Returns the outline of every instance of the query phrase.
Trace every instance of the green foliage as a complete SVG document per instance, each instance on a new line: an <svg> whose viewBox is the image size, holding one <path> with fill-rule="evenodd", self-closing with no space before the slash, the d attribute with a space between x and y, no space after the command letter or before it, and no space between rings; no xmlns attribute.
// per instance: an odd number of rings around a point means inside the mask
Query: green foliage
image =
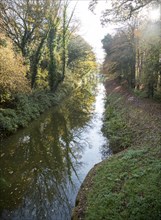
<svg viewBox="0 0 161 220"><path fill-rule="evenodd" d="M7 44L6 39L2 38L2 35L0 38L0 46L7 47Z"/></svg>
<svg viewBox="0 0 161 220"><path fill-rule="evenodd" d="M76 36L81 42L69 40L73 34L70 25L73 17L74 9L69 17L67 12L69 6L67 1L62 2L49 0L38 1L30 0L32 1L2 0L0 4L0 11L1 29L4 34L0 34L0 121L0 130L4 133L8 134L16 131L18 127L25 127L33 119L37 118L42 112L54 104L58 104L63 99L73 92L73 90L81 85L93 77L93 72L96 68L95 56L89 44L85 42L83 38ZM83 51L76 58L75 55L80 49ZM68 60L75 66L67 65ZM48 92L49 88L53 93ZM70 46L68 46L70 41Z"/></svg>
<svg viewBox="0 0 161 220"><path fill-rule="evenodd" d="M20 92L28 92L30 91L29 86L27 80L25 76L25 68L23 64L23 60L22 57L14 52L12 44L5 36L1 34L0 37L1 41L5 41L7 45L0 45L0 103L5 102L13 98L11 96Z"/></svg>
<svg viewBox="0 0 161 220"><path fill-rule="evenodd" d="M92 48L81 36L77 35L73 35L69 42L68 49L69 58L68 61L68 68L72 73L73 78L78 81L79 80L87 78L90 76L92 77L93 73L94 72L95 72L97 67L96 60L95 56L92 50Z"/></svg>
<svg viewBox="0 0 161 220"><path fill-rule="evenodd" d="M59 89L55 94L47 92L41 91L33 93L32 95L20 94L15 95L14 99L12 103L13 109L6 108L4 109L0 109L0 130L2 135L7 135L13 133L20 127L26 127L31 120L36 118L47 109L52 106L58 104L64 99L71 93L71 88L68 86L66 86L66 90L64 86L60 88Z"/></svg>
<svg viewBox="0 0 161 220"><path fill-rule="evenodd" d="M109 141L110 147L114 153L118 152L130 146L132 141L132 131L130 131L128 126L127 121L125 117L125 113L126 113L124 109L121 111L120 110L117 106L118 100L120 101L120 99L121 98L112 96L108 98L106 102L106 109L104 115L104 124L102 130L105 136L108 137ZM114 105L113 103L114 101Z"/></svg>
<svg viewBox="0 0 161 220"><path fill-rule="evenodd" d="M12 109L5 109L7 110L1 109L0 112L0 128L1 134L5 131L10 132L8 133L12 133L12 132L16 131L17 127L18 127L17 122L18 124L18 118L15 111Z"/></svg>
<svg viewBox="0 0 161 220"><path fill-rule="evenodd" d="M37 87L41 90L46 89L48 89L48 71L45 69L39 68L38 71L37 75L36 82Z"/></svg>
<svg viewBox="0 0 161 220"><path fill-rule="evenodd" d="M158 220L161 219L161 190L160 192L161 184L161 159L160 155L161 149L161 124L157 117L152 116L132 105L132 107L124 98L117 94L113 93L108 99L106 103L106 109L104 117L104 126L103 130L110 142L110 147L114 150L112 144L114 141L116 153L121 150L124 142L129 148L109 158L94 168L94 175L91 174L92 178L91 180L92 184L86 196L87 198L87 203L85 213L85 220L106 219L110 220L117 219L123 220L128 219L134 220L143 219L149 220L154 219ZM130 139L126 142L124 139L128 133ZM115 139L119 140L116 144ZM149 130L149 125L151 126Z"/></svg>
<svg viewBox="0 0 161 220"><path fill-rule="evenodd" d="M31 92L29 88L26 83L28 81L22 73L22 80L20 77L15 79L13 74L10 78L6 78L3 82L6 86L8 81L12 85L5 88L7 93L3 93L3 97L4 103L0 111L0 129L2 134L9 134L15 132L19 127L23 127L27 126L29 122L33 119L37 118L42 112L51 106L55 104L59 104L60 101L64 99L73 92L76 88L81 86L83 81L85 81L93 77L92 71L96 65L95 60L91 61L89 57L83 66L83 60L80 64L78 59L77 62L81 66L81 70L79 69L77 73L72 75L72 70L67 69L66 74L66 79L57 89L55 93L48 92L48 83L47 85L48 76L46 68L43 71L43 68L39 69L36 82L38 86L44 90L39 91L39 90ZM13 62L15 58L13 58L12 63L13 65L8 66L12 68L9 73L13 73L13 66L14 66ZM7 67L6 70L2 72L3 75L7 72ZM16 86L18 82L21 87ZM21 69L17 69L17 74ZM4 70L6 64L4 61ZM16 63L14 68L17 68ZM94 57L92 53L92 60ZM76 68L73 70L75 71L78 69ZM1 84L3 78L0 81ZM12 80L17 80L16 82ZM13 53L13 50L10 51ZM11 87L13 84L13 88ZM27 95L27 91L29 91ZM26 87L29 89L27 90ZM1 101L2 104L2 98Z"/></svg>
<svg viewBox="0 0 161 220"><path fill-rule="evenodd" d="M147 219L149 220L154 219L159 220L161 217L160 207L161 203L161 195L160 191L161 183L160 179L161 159L156 157L154 153L157 153L160 148L159 146L154 149L153 152L145 146L138 150L129 150L109 159L98 168L96 174L93 178L93 185L88 196L88 201L86 213L86 220L103 219L107 219L111 220L116 219Z"/></svg>
<svg viewBox="0 0 161 220"><path fill-rule="evenodd" d="M160 46L158 29L156 32L157 27L159 30L159 26L156 24L151 24L151 25L144 27L148 29L147 31L143 30L143 35L141 39L140 40L140 49L142 52L143 54L143 50L146 57L145 60L142 65L143 65L141 74L142 76L140 80L145 86L145 89L144 89L146 92L148 97L152 97L152 99L155 95L155 93L159 92L160 88L159 89L160 85L158 85L158 74L160 70L160 65L158 61L160 51L159 50ZM151 34L146 35L148 30ZM157 90L158 88L158 92Z"/></svg>
<svg viewBox="0 0 161 220"><path fill-rule="evenodd" d="M74 62L79 60L80 62L81 60L85 61L87 57L91 52L92 54L92 48L81 36L77 35L73 35L69 42L68 49L69 52L67 53L69 54L68 65L72 66L72 65Z"/></svg>
<svg viewBox="0 0 161 220"><path fill-rule="evenodd" d="M106 55L104 63L104 68L108 74L114 74L116 73L119 77L127 80L129 86L133 87L135 82L135 51L134 36L131 25L123 29L119 31L113 36L107 34L102 41L103 47L106 53Z"/></svg>
<svg viewBox="0 0 161 220"><path fill-rule="evenodd" d="M126 80L129 87L134 89L141 90L146 93L147 98L153 98L156 94L161 93L160 66L159 59L159 55L161 50L160 37L160 22L152 22L148 17L144 19L143 20L140 13L132 19L123 23L124 25L120 27L116 33L112 36L107 34L102 41L103 47L106 53L103 69L105 74L114 74L120 77L120 80ZM123 5L116 0L112 7L114 7L114 13L116 12L115 9L120 5L119 11L126 9L122 6L127 6L127 12L130 8L129 7L131 3L130 1L124 2ZM153 8L148 8L147 12L151 10ZM124 17L124 14L118 16ZM112 12L110 8L111 14ZM146 3L149 4L150 2Z"/></svg>
<svg viewBox="0 0 161 220"><path fill-rule="evenodd" d="M31 88L34 89L40 84L40 77L39 80L39 84L36 84L40 66L41 63L44 59L44 55L48 62L45 68L48 73L49 86L52 91L56 91L59 84L64 80L65 74L65 68L67 61L67 56L68 52L67 47L68 41L71 34L70 27L69 28L73 15L73 11L70 18L67 17L68 1L61 2L61 0L55 1L51 0L35 1L34 0L28 1L6 0L2 0L0 10L1 29L12 41L17 50L21 51L22 55L25 59L25 63L29 63L29 70L27 71L27 75L30 82ZM61 62L58 68L57 63L57 58L56 53L61 57ZM58 73L58 69L61 69L61 79L58 74Z"/></svg>
<svg viewBox="0 0 161 220"><path fill-rule="evenodd" d="M140 97L141 98L145 98L147 95L145 91L139 90L135 89L137 90L134 90L134 93L135 95Z"/></svg>
<svg viewBox="0 0 161 220"><path fill-rule="evenodd" d="M110 54L111 52L112 37L110 34L108 34L104 37L105 38L101 40L103 41L101 41L103 45L103 49L105 50L106 54Z"/></svg>

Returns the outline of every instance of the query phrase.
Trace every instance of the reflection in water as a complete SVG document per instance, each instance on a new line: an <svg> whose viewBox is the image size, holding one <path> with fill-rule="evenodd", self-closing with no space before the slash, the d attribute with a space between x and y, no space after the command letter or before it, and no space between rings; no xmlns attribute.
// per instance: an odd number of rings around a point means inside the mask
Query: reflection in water
<svg viewBox="0 0 161 220"><path fill-rule="evenodd" d="M27 128L20 131L1 143L1 175L0 179L1 191L0 203L1 219L9 219L24 220L29 219L65 220L70 219L72 209L74 205L75 198L81 183L86 175L93 165L101 160L100 148L106 142L101 133L103 106L103 85L98 85L99 93L96 97L96 102L94 97L91 93L78 90L75 95L66 101L64 105L49 111L38 120L34 122Z"/></svg>

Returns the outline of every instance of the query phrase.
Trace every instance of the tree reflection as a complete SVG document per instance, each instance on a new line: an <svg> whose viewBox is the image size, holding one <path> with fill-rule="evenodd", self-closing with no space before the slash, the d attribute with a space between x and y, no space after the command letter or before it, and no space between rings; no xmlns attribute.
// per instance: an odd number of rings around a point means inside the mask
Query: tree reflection
<svg viewBox="0 0 161 220"><path fill-rule="evenodd" d="M82 130L87 124L91 117L91 112L94 100L94 98L89 91L84 92L83 89L79 89L63 106L50 111L41 117L39 121L33 122L28 128L21 131L1 143L1 175L0 179L1 187L1 195L0 199L1 207L1 219L8 219L66 219L70 216L72 200L76 197L72 195L77 193L74 185L72 181L72 176L78 177L77 172L81 166L80 159L85 146L82 141L79 140Z"/></svg>

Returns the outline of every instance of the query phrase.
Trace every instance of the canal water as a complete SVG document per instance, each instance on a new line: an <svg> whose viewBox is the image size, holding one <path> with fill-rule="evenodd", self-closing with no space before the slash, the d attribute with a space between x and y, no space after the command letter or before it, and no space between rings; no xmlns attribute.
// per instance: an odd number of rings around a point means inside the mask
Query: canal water
<svg viewBox="0 0 161 220"><path fill-rule="evenodd" d="M75 95L69 99L62 105L49 110L37 120L31 123L29 127L25 129L19 130L16 134L1 142L0 162L1 168L0 184L1 188L0 203L0 219L7 220L66 220L71 219L71 213L75 203L76 196L81 184L88 172L94 165L110 155L107 148L108 142L103 136L101 132L103 112L104 110L104 100L105 92L102 84L98 84L95 92L91 92L87 91L83 93L78 90Z"/></svg>

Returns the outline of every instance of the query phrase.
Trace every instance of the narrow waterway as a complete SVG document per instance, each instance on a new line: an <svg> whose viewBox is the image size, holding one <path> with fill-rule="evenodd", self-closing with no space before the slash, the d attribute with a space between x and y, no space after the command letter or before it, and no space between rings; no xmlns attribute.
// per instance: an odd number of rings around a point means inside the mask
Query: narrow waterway
<svg viewBox="0 0 161 220"><path fill-rule="evenodd" d="M7 220L70 220L73 206L74 208L75 199L81 184L88 172L94 165L102 160L105 156L108 157L107 141L103 136L101 132L103 112L104 110L104 100L105 92L102 84L98 84L94 95L86 97L88 93L84 96L80 95L81 99L75 96L75 98L67 101L64 105L51 109L40 117L38 120L33 122L28 128L20 130L16 134L1 142L0 156L1 170L0 183L1 187L0 206L0 219Z"/></svg>

